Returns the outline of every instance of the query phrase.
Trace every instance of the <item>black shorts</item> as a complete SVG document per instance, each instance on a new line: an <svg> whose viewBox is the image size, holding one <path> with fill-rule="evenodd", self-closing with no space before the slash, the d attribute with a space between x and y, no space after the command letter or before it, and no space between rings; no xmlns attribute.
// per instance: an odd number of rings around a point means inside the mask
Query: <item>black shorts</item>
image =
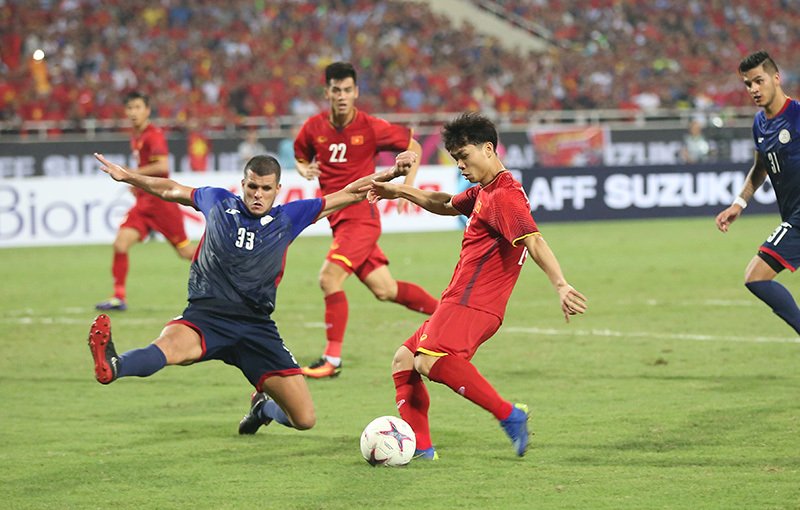
<svg viewBox="0 0 800 510"><path fill-rule="evenodd" d="M301 369L281 338L275 322L267 316L259 317L226 314L216 310L190 304L181 315L172 320L170 324L178 323L186 325L197 331L201 338L203 353L198 361L219 360L239 368L248 380L258 391L262 391L262 383L269 377L302 374Z"/></svg>
<svg viewBox="0 0 800 510"><path fill-rule="evenodd" d="M796 227L787 222L782 222L773 232L759 248L759 256L773 268L777 272L784 268L794 272L800 263L800 227Z"/></svg>

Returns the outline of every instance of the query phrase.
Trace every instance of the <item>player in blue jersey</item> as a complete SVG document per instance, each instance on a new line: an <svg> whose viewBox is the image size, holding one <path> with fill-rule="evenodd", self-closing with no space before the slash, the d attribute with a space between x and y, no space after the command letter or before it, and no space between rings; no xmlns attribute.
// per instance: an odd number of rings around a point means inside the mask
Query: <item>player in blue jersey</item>
<svg viewBox="0 0 800 510"><path fill-rule="evenodd" d="M755 159L742 188L732 204L716 216L717 227L723 232L727 232L731 223L739 217L749 201L768 176L775 191L782 221L761 246L746 268L744 285L800 334L800 310L790 292L773 278L784 269L794 272L800 263L800 102L789 98L782 89L780 73L776 64L764 50L745 57L739 65L739 73L755 104L762 108L755 116L752 132L755 145Z"/></svg>
<svg viewBox="0 0 800 510"><path fill-rule="evenodd" d="M344 207L364 199L372 180L384 181L407 173L416 160L416 154L407 151L398 155L393 169L356 180L343 189L320 198L294 201L283 205L274 205L280 186L280 165L272 156L255 156L245 165L241 198L224 189L208 187L191 188L166 178L150 177L131 171L96 154L102 169L115 180L127 183L165 200L195 207L206 217L206 228L191 265L188 289L188 305L181 316L169 322L158 337L148 347L128 351L118 356L112 341L110 319L105 313L98 316L90 328L89 344L94 360L96 379L104 385L126 376L148 377L168 365L185 365L213 359L238 367L255 388L250 410L239 424L239 434L251 434L272 421L301 430L312 428L316 421L312 399L299 365L284 344L270 315L275 308L277 286L282 276L286 252L291 242L310 224Z"/></svg>

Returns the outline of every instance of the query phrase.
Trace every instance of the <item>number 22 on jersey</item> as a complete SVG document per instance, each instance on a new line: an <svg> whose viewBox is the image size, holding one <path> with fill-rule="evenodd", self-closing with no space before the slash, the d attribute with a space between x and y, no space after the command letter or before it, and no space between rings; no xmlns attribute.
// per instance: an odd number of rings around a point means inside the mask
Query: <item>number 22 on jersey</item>
<svg viewBox="0 0 800 510"><path fill-rule="evenodd" d="M347 150L347 145L343 143L333 143L329 145L329 150L331 154L329 161L331 163L342 163L347 162L346 154Z"/></svg>

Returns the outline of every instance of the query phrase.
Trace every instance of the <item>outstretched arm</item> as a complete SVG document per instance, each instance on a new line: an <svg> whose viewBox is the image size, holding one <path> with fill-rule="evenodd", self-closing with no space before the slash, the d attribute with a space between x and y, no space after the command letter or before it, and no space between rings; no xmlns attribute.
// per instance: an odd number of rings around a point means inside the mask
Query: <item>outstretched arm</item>
<svg viewBox="0 0 800 510"><path fill-rule="evenodd" d="M422 159L422 148L418 141L412 138L408 151L414 152L417 156L417 160L410 168L403 182L405 185L413 186L415 181L416 175ZM410 208L409 202L402 199L397 201L397 209L398 213L402 214L408 211Z"/></svg>
<svg viewBox="0 0 800 510"><path fill-rule="evenodd" d="M719 230L723 232L727 232L731 223L738 218L755 192L764 182L767 176L767 163L759 152L755 152L754 162L745 179L744 184L733 204L718 214L716 218L716 224Z"/></svg>
<svg viewBox="0 0 800 510"><path fill-rule="evenodd" d="M547 276L553 286L558 293L562 311L567 322L570 315L582 314L587 310L586 298L569 284L564 277L558 261L547 243L539 233L524 238L524 243L531 257Z"/></svg>
<svg viewBox="0 0 800 510"><path fill-rule="evenodd" d="M182 185L170 179L143 175L107 160L102 154L94 153L95 158L102 164L100 169L111 176L114 180L127 183L167 201L176 202L186 205L193 205L191 196L193 188Z"/></svg>
<svg viewBox="0 0 800 510"><path fill-rule="evenodd" d="M327 195L325 195L325 206L317 218L323 218L340 209L365 199L370 188L373 182L384 182L407 174L409 170L416 160L416 154L407 150L397 156L395 166L388 170L363 177L349 184L341 190Z"/></svg>
<svg viewBox="0 0 800 510"><path fill-rule="evenodd" d="M453 207L451 201L452 197L449 193L424 190L405 184L397 184L385 182L374 182L368 193L368 199L374 203L381 199L406 199L435 214L454 216L461 214L457 209Z"/></svg>

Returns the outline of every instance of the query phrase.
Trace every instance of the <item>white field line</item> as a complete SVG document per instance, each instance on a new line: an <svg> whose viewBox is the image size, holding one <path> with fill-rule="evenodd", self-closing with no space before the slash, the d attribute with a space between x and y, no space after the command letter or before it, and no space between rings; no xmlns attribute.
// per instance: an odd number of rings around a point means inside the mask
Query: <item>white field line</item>
<svg viewBox="0 0 800 510"><path fill-rule="evenodd" d="M500 332L550 336L565 336L631 338L645 338L669 340L706 341L757 343L800 343L800 337L778 337L717 335L682 333L636 332L628 332L605 329L573 329L569 325L562 329L527 327L501 327Z"/></svg>

